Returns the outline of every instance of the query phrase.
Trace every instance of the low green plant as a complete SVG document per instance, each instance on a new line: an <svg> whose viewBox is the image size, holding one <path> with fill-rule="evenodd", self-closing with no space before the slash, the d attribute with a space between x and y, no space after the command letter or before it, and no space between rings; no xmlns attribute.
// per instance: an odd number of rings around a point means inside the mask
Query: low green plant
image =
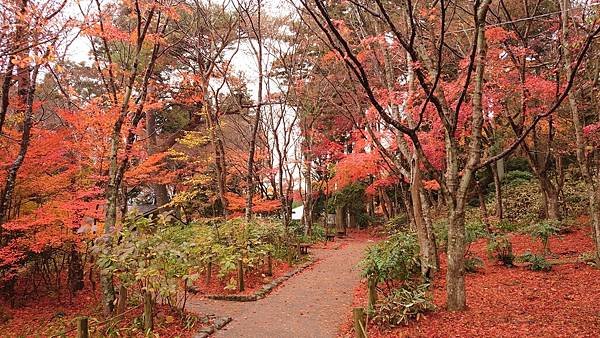
<svg viewBox="0 0 600 338"><path fill-rule="evenodd" d="M506 235L501 234L499 235L491 235L487 244L487 249L488 257L493 258L500 262L506 266L511 268L514 264L515 257L512 251L512 244L509 239Z"/></svg>
<svg viewBox="0 0 600 338"><path fill-rule="evenodd" d="M391 218L386 222L384 223L383 227L386 234L390 235L394 234L398 232L405 232L409 231L410 223L406 214L407 213L401 213Z"/></svg>
<svg viewBox="0 0 600 338"><path fill-rule="evenodd" d="M482 259L476 256L470 255L466 257L465 256L464 261L465 271L468 273L474 273L484 266L484 263Z"/></svg>
<svg viewBox="0 0 600 338"><path fill-rule="evenodd" d="M520 184L526 183L533 179L533 176L531 172L518 170L514 170L506 173L503 179L508 185L515 186L522 185Z"/></svg>
<svg viewBox="0 0 600 338"><path fill-rule="evenodd" d="M363 276L371 278L375 278L377 282L396 281L405 281L413 279L420 275L419 245L416 236L412 233L405 233L401 232L391 236L386 240L379 243L368 248L365 256L361 262Z"/></svg>
<svg viewBox="0 0 600 338"><path fill-rule="evenodd" d="M465 227L465 242L469 244L474 242L481 238L487 237L488 233L485 224L480 220L475 220L477 221L466 222Z"/></svg>
<svg viewBox="0 0 600 338"><path fill-rule="evenodd" d="M407 324L412 320L419 320L426 313L435 309L429 290L429 284L416 284L408 283L394 290L378 303L375 307L375 314L373 318L374 323L381 326L388 327L394 327Z"/></svg>
<svg viewBox="0 0 600 338"><path fill-rule="evenodd" d="M553 221L544 221L532 225L528 227L524 230L526 233L530 234L532 238L541 240L542 246L542 254L546 255L550 253L549 243L550 237L557 234L561 232L562 228L559 222Z"/></svg>
<svg viewBox="0 0 600 338"><path fill-rule="evenodd" d="M552 264L547 261L543 255L538 255L528 252L519 257L519 261L525 263L530 263L528 268L533 271L550 271L552 268Z"/></svg>
<svg viewBox="0 0 600 338"><path fill-rule="evenodd" d="M505 233L507 233L514 232L518 230L519 226L518 224L509 220L501 220L495 225L497 229Z"/></svg>
<svg viewBox="0 0 600 338"><path fill-rule="evenodd" d="M146 218L135 215L131 215L123 221L122 227L111 242L99 241L96 245L95 249L98 255L97 263L104 273L110 273L131 290L138 290L141 296L145 291L151 293L154 299L159 299L175 308L183 308L185 304L185 288L198 278L198 274L194 272L194 268L198 266L200 253L199 247L192 241L193 235L193 228L175 221L167 216L162 215L155 219Z"/></svg>
<svg viewBox="0 0 600 338"><path fill-rule="evenodd" d="M468 255L470 256L465 257L464 261L465 271L469 273L474 273L484 266L484 263L482 259L476 256Z"/></svg>
<svg viewBox="0 0 600 338"><path fill-rule="evenodd" d="M597 267L597 258L596 253L592 251L593 252L586 252L582 253L579 257L579 260L593 267Z"/></svg>

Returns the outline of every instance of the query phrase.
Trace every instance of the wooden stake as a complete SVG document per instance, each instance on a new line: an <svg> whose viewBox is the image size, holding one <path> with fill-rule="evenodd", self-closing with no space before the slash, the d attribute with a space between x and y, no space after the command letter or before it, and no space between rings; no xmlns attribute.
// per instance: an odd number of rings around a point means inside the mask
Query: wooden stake
<svg viewBox="0 0 600 338"><path fill-rule="evenodd" d="M119 296L117 306L117 315L119 315L125 312L126 307L127 303L127 290L125 286L121 284L119 291Z"/></svg>
<svg viewBox="0 0 600 338"><path fill-rule="evenodd" d="M144 329L146 333L151 332L153 328L152 299L151 293L147 291L144 291L144 311L143 315L144 321Z"/></svg>
<svg viewBox="0 0 600 338"><path fill-rule="evenodd" d="M245 290L244 277L243 261L241 260L242 259L238 260L238 291L240 291L241 292Z"/></svg>
<svg viewBox="0 0 600 338"><path fill-rule="evenodd" d="M88 318L86 317L79 317L77 320L77 338L89 338L89 333Z"/></svg>
<svg viewBox="0 0 600 338"><path fill-rule="evenodd" d="M211 281L212 265L212 261L209 261L208 263L207 270L206 281L206 285L209 285Z"/></svg>
<svg viewBox="0 0 600 338"><path fill-rule="evenodd" d="M368 279L368 309L369 313L373 312L374 310L375 305L377 301L377 282L375 277L371 275Z"/></svg>
<svg viewBox="0 0 600 338"><path fill-rule="evenodd" d="M365 314L363 308L353 308L353 315L354 323L355 337L358 338L367 338L366 331Z"/></svg>
<svg viewBox="0 0 600 338"><path fill-rule="evenodd" d="M272 260L272 256L271 252L268 252L267 257L267 269L268 267L267 274L268 276L272 276L273 274Z"/></svg>

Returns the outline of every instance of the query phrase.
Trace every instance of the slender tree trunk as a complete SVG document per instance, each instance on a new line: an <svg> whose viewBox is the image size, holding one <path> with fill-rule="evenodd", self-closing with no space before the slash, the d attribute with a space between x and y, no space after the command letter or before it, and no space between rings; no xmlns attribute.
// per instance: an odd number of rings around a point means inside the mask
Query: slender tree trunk
<svg viewBox="0 0 600 338"><path fill-rule="evenodd" d="M558 200L559 194L556 187L550 180L550 178L544 175L539 177L539 184L544 198L545 216L548 220L557 221L561 219L560 207L559 198Z"/></svg>
<svg viewBox="0 0 600 338"><path fill-rule="evenodd" d="M18 101L16 106L19 113L23 115L23 121L21 133L21 139L19 143L19 151L16 157L8 168L5 180L4 187L0 196L0 225L9 218L11 204L14 191L16 185L17 175L25 159L29 146L33 124L33 104L35 95L37 76L40 65L36 65L33 70L29 65L17 67L16 76ZM17 54L21 59L25 59L28 55L30 50L26 47L20 48L29 44L26 33L28 25L26 21L26 16L28 0L20 1L19 18L16 25L15 40L16 47L23 49ZM1 117L0 131L6 115L9 103L10 82L12 78L12 74L14 65L8 65L2 88ZM9 57L9 62L14 58Z"/></svg>
<svg viewBox="0 0 600 338"><path fill-rule="evenodd" d="M146 97L148 84L158 52L158 44L154 45L153 53L146 70L136 111L126 138L125 159L118 161L122 129L127 117L135 83L138 76L138 70L141 58L141 52L147 31L154 14L154 6L148 12L145 24L139 21L137 22L138 30L141 34L137 37L136 46L125 90L120 107L120 110L112 130L109 157L109 172L108 177L109 181L106 190L107 203L105 212L104 239L108 251L110 248L112 236L117 220L118 195L128 161L129 152L135 137L134 130L142 117L144 101ZM114 310L115 292L112 273L103 272L101 276L101 282L103 297L102 303L105 315L110 316ZM106 50L106 54L110 54L110 50Z"/></svg>
<svg viewBox="0 0 600 338"><path fill-rule="evenodd" d="M305 191L304 201L303 218L306 231L308 235L312 234L313 219L312 210L312 203L313 205L312 196L312 177L311 179L312 171L312 159L309 151L305 152L305 169L304 173Z"/></svg>
<svg viewBox="0 0 600 338"><path fill-rule="evenodd" d="M215 156L215 169L218 193L219 200L222 208L221 213L223 217L227 217L227 210L228 202L226 196L226 172L225 153L221 136L217 131L218 123L218 117L212 113L210 108L208 107L208 103L205 103L203 109L207 118L209 130L209 135Z"/></svg>
<svg viewBox="0 0 600 338"><path fill-rule="evenodd" d="M477 192L479 205L483 221L489 233L490 227L489 216L487 208L485 201L485 197L482 190L481 185L478 179L476 177L475 180L475 184Z"/></svg>
<svg viewBox="0 0 600 338"><path fill-rule="evenodd" d="M146 112L146 116L145 120L146 122L147 144L147 151L149 155L153 155L157 153L158 149L157 139L156 118L154 110L149 110ZM155 199L155 206L159 208L168 203L170 200L168 193L167 186L164 184L151 184L150 186L154 193Z"/></svg>
<svg viewBox="0 0 600 338"><path fill-rule="evenodd" d="M439 262L438 250L437 246L436 239L430 214L431 207L429 202L424 197L424 190L421 184L420 194L421 196L423 213L427 234L428 237L427 242L429 246L430 258L430 262L435 270L438 271L440 267Z"/></svg>
<svg viewBox="0 0 600 338"><path fill-rule="evenodd" d="M261 0L258 0L257 7L258 5L256 28L252 25L257 42L257 47L255 50L257 61L258 80L257 101L255 116L252 127L247 166L247 175L246 180L247 188L245 216L248 221L252 218L252 211L254 191L254 164L255 166L254 159L258 131L260 123L263 95L264 78L263 69L263 55L261 19L262 11L262 5ZM254 19L250 17L250 12L246 14L251 22Z"/></svg>
<svg viewBox="0 0 600 338"><path fill-rule="evenodd" d="M419 242L421 265L421 272L425 281L429 280L431 276L430 271L435 265L432 252L430 252L431 246L429 242L430 236L428 236L427 229L424 218L420 193L421 189L421 177L418 156L415 156L412 168L413 171L412 176L412 181L410 186L412 203L417 235Z"/></svg>
<svg viewBox="0 0 600 338"><path fill-rule="evenodd" d="M446 131L447 159L447 174L449 197L448 205L450 209L449 218L448 241L448 257L446 281L447 301L447 306L450 311L464 310L466 306L465 271L464 263L465 245L465 235L464 212L466 204L466 196L481 156L481 133L484 119L482 99L483 91L485 60L487 49L485 35L485 20L491 0L484 0L477 9L476 46L474 88L472 96L472 122L468 158L458 185L458 149L456 141L450 131Z"/></svg>
<svg viewBox="0 0 600 338"><path fill-rule="evenodd" d="M496 164L491 164L493 165L490 165L493 177L494 183L495 194L496 204L496 211L495 209L497 219L502 221L503 217L503 211L502 192L502 188L500 178Z"/></svg>
<svg viewBox="0 0 600 338"><path fill-rule="evenodd" d="M595 261L600 266L600 203L599 199L600 195L600 173L594 174L587 157L585 151L587 145L583 132L584 123L581 116L577 103L577 90L571 90L568 96L568 100L575 132L576 146L576 155L578 164L584 180L586 184L586 191L588 198L589 211L592 224L591 223L595 247ZM571 55L568 43L569 19L569 12L571 8L570 0L561 0L562 33L561 39L564 63L564 70L566 74L571 74Z"/></svg>

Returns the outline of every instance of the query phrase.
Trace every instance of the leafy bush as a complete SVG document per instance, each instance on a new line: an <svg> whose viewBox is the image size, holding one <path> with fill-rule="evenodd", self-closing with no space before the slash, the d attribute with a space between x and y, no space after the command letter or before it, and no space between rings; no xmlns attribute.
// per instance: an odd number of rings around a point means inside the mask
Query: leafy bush
<svg viewBox="0 0 600 338"><path fill-rule="evenodd" d="M332 198L329 199L326 209L328 213L335 213L336 207L345 207L347 211L356 217L356 221L359 227L366 227L372 219L366 212L365 203L365 189L366 187L364 183L357 182L348 185L339 191L333 194Z"/></svg>
<svg viewBox="0 0 600 338"><path fill-rule="evenodd" d="M394 234L398 232L405 232L409 231L410 223L406 214L407 213L401 213L390 219L384 223L384 232L390 235Z"/></svg>
<svg viewBox="0 0 600 338"><path fill-rule="evenodd" d="M506 162L505 166L505 170L506 172L515 171L519 171L528 172L530 169L529 163L527 159L525 157L511 156Z"/></svg>
<svg viewBox="0 0 600 338"><path fill-rule="evenodd" d="M467 244L472 243L478 240L478 239L486 237L488 234L485 224L480 220L475 221L466 222L465 227L465 241Z"/></svg>
<svg viewBox="0 0 600 338"><path fill-rule="evenodd" d="M529 252L527 252L518 258L520 262L530 263L528 268L533 271L550 271L552 268L552 264L547 261L544 256L540 255L536 255Z"/></svg>
<svg viewBox="0 0 600 338"><path fill-rule="evenodd" d="M474 273L484 266L484 263L482 259L476 256L467 256L464 261L465 269L466 272L470 273Z"/></svg>
<svg viewBox="0 0 600 338"><path fill-rule="evenodd" d="M368 248L365 256L361 262L364 277L376 278L377 282L392 281L405 281L413 279L420 274L419 246L416 236L411 233L397 233L386 240L379 243Z"/></svg>
<svg viewBox="0 0 600 338"><path fill-rule="evenodd" d="M592 266L593 267L597 267L597 260L596 253L593 251L589 252L585 252L580 255L578 259L583 262L584 262L588 265Z"/></svg>
<svg viewBox="0 0 600 338"><path fill-rule="evenodd" d="M517 170L513 170L506 173L503 179L508 185L514 186L518 186L522 184L526 183L532 180L533 176L530 172L526 171Z"/></svg>
<svg viewBox="0 0 600 338"><path fill-rule="evenodd" d="M199 272L206 272L208 268L217 267L217 277L228 280L227 289L234 289L237 283L235 272L238 268L238 261L242 261L245 271L251 271L264 267L266 258L269 254L274 258L278 259L293 260L296 256L297 252L294 245L305 235L303 229L293 223L286 229L280 221L266 218L255 219L249 222L244 219L238 218L225 221L221 220L211 220L192 224L195 233L191 236L193 241L198 248Z"/></svg>
<svg viewBox="0 0 600 338"><path fill-rule="evenodd" d="M465 243L467 246L481 238L487 237L487 231L485 225L481 220L477 219L465 221ZM438 248L446 248L448 240L448 222L446 218L441 219L434 223L433 227L436 240Z"/></svg>
<svg viewBox="0 0 600 338"><path fill-rule="evenodd" d="M513 232L517 230L518 230L519 226L518 224L509 220L500 220L495 226L501 231L505 233Z"/></svg>
<svg viewBox="0 0 600 338"><path fill-rule="evenodd" d="M537 221L539 218L539 212L544 204L539 185L535 180L533 180L526 183L516 186L509 185L504 188L503 195L504 219L520 226L525 226ZM510 199L506 197L510 195Z"/></svg>
<svg viewBox="0 0 600 338"><path fill-rule="evenodd" d="M532 225L523 230L532 236L532 238L541 240L542 246L543 254L546 254L550 252L549 245L549 240L552 235L556 235L562 230L562 226L558 222L552 221L543 221Z"/></svg>
<svg viewBox="0 0 600 338"><path fill-rule="evenodd" d="M180 293L185 291L185 286L189 285L199 276L191 272L198 265L199 249L191 240L193 236L193 231L191 227L174 222L167 217L162 216L154 220L133 215L124 221L123 227L113 239L113 243L99 242L96 248L98 252L98 264L101 269L112 274L128 287L138 287L140 291L150 292L156 298L174 307L183 307L185 300Z"/></svg>
<svg viewBox="0 0 600 338"><path fill-rule="evenodd" d="M408 324L410 320L418 320L426 313L435 309L432 299L428 292L429 286L428 284L415 285L411 283L407 283L400 288L393 291L378 303L375 307L375 315L372 319L376 324L387 327L394 327Z"/></svg>
<svg viewBox="0 0 600 338"><path fill-rule="evenodd" d="M505 266L512 267L514 262L515 257L512 251L512 245L510 241L506 235L491 235L487 245L487 250L489 258L494 258L498 261L504 264Z"/></svg>
<svg viewBox="0 0 600 338"><path fill-rule="evenodd" d="M310 242L316 242L323 241L327 238L325 238L326 230L324 226L322 224L318 223L314 223L312 227L312 233L310 237Z"/></svg>

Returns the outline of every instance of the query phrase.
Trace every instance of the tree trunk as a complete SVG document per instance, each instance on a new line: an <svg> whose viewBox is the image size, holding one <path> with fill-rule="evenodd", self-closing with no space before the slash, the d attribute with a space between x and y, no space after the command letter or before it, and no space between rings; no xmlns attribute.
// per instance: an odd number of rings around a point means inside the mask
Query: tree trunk
<svg viewBox="0 0 600 338"><path fill-rule="evenodd" d="M497 165L493 164L491 165L490 165L493 177L494 183L495 194L496 204L496 216L498 220L502 220L503 218L503 212L502 193L502 189L500 177L499 172Z"/></svg>
<svg viewBox="0 0 600 338"><path fill-rule="evenodd" d="M600 173L594 174L585 152L587 144L583 132L584 124L577 105L577 92L574 90L570 90L568 97L569 106L571 110L576 142L576 155L578 164L584 180L586 184L586 191L588 198L589 211L592 224L592 230L595 247L595 258L597 265L600 265L600 181ZM562 29L561 41L564 60L564 70L568 77L571 73L571 55L568 43L569 19L569 12L571 9L570 0L560 0L561 7Z"/></svg>
<svg viewBox="0 0 600 338"><path fill-rule="evenodd" d="M338 232L344 232L347 224L346 209L345 207L336 207L335 211L336 213L336 227Z"/></svg>
<svg viewBox="0 0 600 338"><path fill-rule="evenodd" d="M432 254L430 251L431 246L429 242L429 238L423 214L420 192L421 180L418 157L415 157L413 166L412 181L410 186L412 203L417 235L419 242L421 265L421 270L422 276L425 281L429 281L431 276L430 272L432 267L435 265L432 258Z"/></svg>
<svg viewBox="0 0 600 338"><path fill-rule="evenodd" d="M457 310L463 310L466 305L465 274L464 265L465 243L464 213L459 211L455 211L450 214L448 229L448 243L447 254L448 258L447 283L447 303L448 309L452 311Z"/></svg>
<svg viewBox="0 0 600 338"><path fill-rule="evenodd" d="M151 332L153 329L153 305L152 294L148 291L143 291L143 309L144 329L146 333Z"/></svg>
<svg viewBox="0 0 600 338"><path fill-rule="evenodd" d="M482 218L482 219L489 233L490 231L490 227L489 216L487 208L485 201L485 197L482 190L479 180L475 177L475 184L477 192L479 205Z"/></svg>
<svg viewBox="0 0 600 338"><path fill-rule="evenodd" d="M73 243L69 257L68 276L68 281L69 289L72 294L83 289L84 287L84 277L83 266L81 261L81 257L77 248Z"/></svg>
<svg viewBox="0 0 600 338"><path fill-rule="evenodd" d="M153 155L157 153L158 149L157 138L156 119L155 112L151 109L146 112L145 122L146 120L147 145L146 143L148 155ZM168 203L170 199L169 197L167 188L165 184L151 184L150 186L153 191L155 199L155 206L159 208Z"/></svg>
<svg viewBox="0 0 600 338"><path fill-rule="evenodd" d="M29 146L33 124L33 106L36 89L36 83L40 65L35 65L33 71L28 64L24 66L18 66L16 71L17 91L18 101L16 106L18 107L18 115L23 115L23 121L18 153L16 157L8 168L5 180L4 188L0 197L0 224L8 220L10 211L9 204L11 203L17 179L17 175L25 159ZM16 44L20 47L25 46L17 55L22 59L27 58L30 50L27 39L22 43L17 39L23 39L26 35L28 24L25 20L27 11L27 1L20 1L19 15L19 19L16 25ZM9 102L10 79L6 82L6 77L3 84L2 110L2 122L3 124ZM12 74L13 66L9 65L7 70ZM7 72L6 76L9 77Z"/></svg>
<svg viewBox="0 0 600 338"><path fill-rule="evenodd" d="M303 220L305 227L307 236L308 235L312 234L312 227L313 223L312 208L313 201L312 200L312 177L311 179L312 171L312 157L310 154L310 149L304 153L305 163L304 179L305 185L304 203L303 216ZM310 140L306 143L310 144Z"/></svg>
<svg viewBox="0 0 600 338"><path fill-rule="evenodd" d="M560 206L558 198L558 193L556 188L549 178L545 176L540 176L539 181L540 188L541 188L544 200L544 204L545 216L548 220L557 221L561 219Z"/></svg>
<svg viewBox="0 0 600 338"><path fill-rule="evenodd" d="M433 228L433 224L431 220L430 211L431 208L429 203L424 197L424 190L421 184L420 194L422 202L422 206L424 219L427 232L429 249L430 255L430 262L435 270L438 271L440 267L439 262L438 250L437 246L435 233Z"/></svg>
<svg viewBox="0 0 600 338"><path fill-rule="evenodd" d="M474 174L480 161L482 140L481 135L484 118L482 99L484 78L485 58L487 50L485 35L485 21L491 0L484 0L477 9L476 46L474 88L472 96L472 122L468 158L458 185L458 144L451 131L446 131L447 180L449 213L447 277L446 275L447 306L450 311L464 310L466 306L465 271L464 263L465 245L465 234L464 213L468 189L471 185Z"/></svg>
<svg viewBox="0 0 600 338"><path fill-rule="evenodd" d="M246 184L247 182L247 188L245 216L248 221L252 218L252 210L254 191L254 158L258 131L260 122L263 96L264 75L263 72L263 52L261 28L261 22L262 8L261 0L258 0L257 4L258 8L256 14L256 25L257 29L253 32L257 41L257 50L255 50L257 65L258 78L257 81L257 103L255 113L255 117L253 122L248 155ZM250 21L254 20L248 12L247 14Z"/></svg>

